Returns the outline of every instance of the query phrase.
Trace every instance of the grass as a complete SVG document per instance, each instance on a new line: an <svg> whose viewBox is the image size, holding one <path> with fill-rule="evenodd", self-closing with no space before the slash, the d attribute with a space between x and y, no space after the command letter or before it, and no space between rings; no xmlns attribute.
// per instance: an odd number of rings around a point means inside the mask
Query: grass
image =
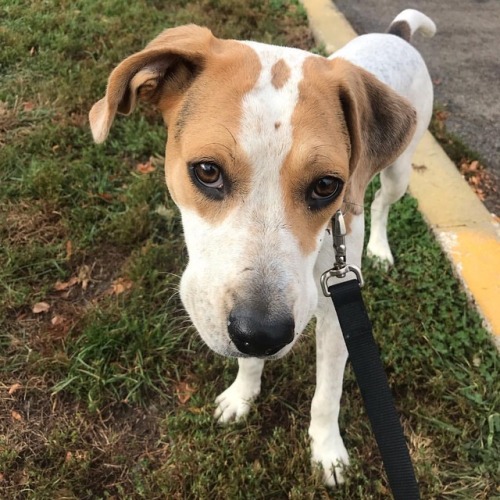
<svg viewBox="0 0 500 500"><path fill-rule="evenodd" d="M191 21L210 26L218 35L313 48L303 9L297 3L278 0L171 2L107 0L103 2L32 2L9 0L0 14L0 70L4 76L0 88L0 494L1 498L329 498L386 498L387 485L352 372L347 370L341 417L342 428L353 463L346 485L331 494L310 469L307 429L314 384L314 341L311 334L285 359L266 366L262 393L246 422L222 428L213 421L213 399L234 379L236 362L215 356L201 342L182 309L176 289L186 259L179 216L163 185L161 159L166 134L159 118L149 110L117 122L106 145L93 145L85 118L92 103L102 95L109 70L125 56L140 48L163 28ZM499 359L475 311L470 308L446 261L418 213L414 199L407 197L391 212L390 235L397 261L390 273L380 273L366 264L366 299L410 443L424 498L499 499L500 407ZM137 169L139 163L149 163L155 170L143 175ZM42 302L50 308L35 315L32 307Z"/></svg>

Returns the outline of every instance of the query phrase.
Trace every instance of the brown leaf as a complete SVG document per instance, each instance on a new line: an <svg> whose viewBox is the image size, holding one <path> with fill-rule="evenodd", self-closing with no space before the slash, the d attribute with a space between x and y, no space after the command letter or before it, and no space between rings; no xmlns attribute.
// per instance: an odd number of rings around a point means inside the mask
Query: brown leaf
<svg viewBox="0 0 500 500"><path fill-rule="evenodd" d="M65 318L64 317L59 315L52 316L51 323L53 326L57 326L61 325L65 322Z"/></svg>
<svg viewBox="0 0 500 500"><path fill-rule="evenodd" d="M72 277L69 281L65 282L63 282L57 281L55 285L54 284L54 289L57 291L62 291L66 290L79 283L79 278L77 277Z"/></svg>
<svg viewBox="0 0 500 500"><path fill-rule="evenodd" d="M22 388L22 384L18 383L13 383L15 384L12 384L8 391L8 393L9 395L13 395L16 391Z"/></svg>
<svg viewBox="0 0 500 500"><path fill-rule="evenodd" d="M113 282L110 287L107 291L106 293L110 295L119 295L132 288L133 284L134 283L130 280L126 278L119 278Z"/></svg>
<svg viewBox="0 0 500 500"><path fill-rule="evenodd" d="M475 160L470 163L469 168L470 171L476 171L480 169L480 167L479 162Z"/></svg>
<svg viewBox="0 0 500 500"><path fill-rule="evenodd" d="M48 303L44 302L40 302L38 303L37 303L33 306L32 311L33 313L38 314L46 312L50 310L50 306Z"/></svg>
<svg viewBox="0 0 500 500"><path fill-rule="evenodd" d="M195 392L196 388L192 385L186 382L179 382L176 387L175 391L178 399L181 404L187 403Z"/></svg>
<svg viewBox="0 0 500 500"><path fill-rule="evenodd" d="M23 108L25 112L29 112L33 110L35 106L34 107L34 103L30 101L25 101L27 102L23 102Z"/></svg>
<svg viewBox="0 0 500 500"><path fill-rule="evenodd" d="M156 167L152 165L151 160L147 161L149 162L144 163L140 163L136 165L136 171L141 174L147 174L152 172L156 170Z"/></svg>
<svg viewBox="0 0 500 500"><path fill-rule="evenodd" d="M23 419L22 415L18 412L14 410L11 411L11 416L13 420L22 421Z"/></svg>

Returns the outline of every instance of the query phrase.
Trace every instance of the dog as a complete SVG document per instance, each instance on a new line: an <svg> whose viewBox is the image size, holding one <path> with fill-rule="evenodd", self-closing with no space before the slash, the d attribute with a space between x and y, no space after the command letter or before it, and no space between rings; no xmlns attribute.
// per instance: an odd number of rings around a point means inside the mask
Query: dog
<svg viewBox="0 0 500 500"><path fill-rule="evenodd" d="M181 299L194 325L207 345L219 354L238 358L239 369L234 383L216 399L215 417L222 423L243 418L249 411L251 402L259 394L264 360L281 358L293 348L312 316L316 316L317 384L312 403L310 428L312 461L321 465L327 486L342 483L349 458L339 430L338 419L343 376L347 353L334 308L319 287L320 275L334 263L330 220L337 210L344 210L348 232L346 239L349 263L360 267L364 235L363 200L367 184L380 171L381 185L373 202L368 253L385 266L393 263L386 230L389 207L405 194L410 176L412 154L430 122L433 103L433 86L423 58L409 42L415 31L432 36L436 29L432 19L411 8L400 13L391 24L387 34L361 35L327 58L297 49L253 42L217 39L208 29L192 25L166 29L143 49L122 61L110 74L105 97L93 105L88 119L96 143L104 142L117 113L129 115L140 99L151 103L161 111L168 131L165 158L166 182L171 196L180 210L189 260L180 282Z"/></svg>

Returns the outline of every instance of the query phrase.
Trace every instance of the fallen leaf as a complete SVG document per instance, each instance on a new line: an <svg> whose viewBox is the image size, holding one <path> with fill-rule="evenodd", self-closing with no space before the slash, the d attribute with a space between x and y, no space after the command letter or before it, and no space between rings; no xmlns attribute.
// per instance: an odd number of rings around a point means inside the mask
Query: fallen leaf
<svg viewBox="0 0 500 500"><path fill-rule="evenodd" d="M46 312L50 310L50 306L48 303L44 302L40 302L38 303L37 303L33 306L32 311L33 313L38 314Z"/></svg>
<svg viewBox="0 0 500 500"><path fill-rule="evenodd" d="M110 295L119 295L132 288L133 284L134 283L130 280L126 278L119 278L113 282L110 287L107 291L106 293Z"/></svg>
<svg viewBox="0 0 500 500"><path fill-rule="evenodd" d="M181 404L183 404L187 403L195 391L195 387L192 385L186 382L179 382L176 387L175 391L178 399Z"/></svg>
<svg viewBox="0 0 500 500"><path fill-rule="evenodd" d="M136 165L136 171L141 174L147 174L152 172L156 170L156 167L152 165L151 161L149 161L145 163L140 163Z"/></svg>
<svg viewBox="0 0 500 500"><path fill-rule="evenodd" d="M11 413L12 419L19 421L22 421L23 419L22 415L18 412L14 410L12 410Z"/></svg>
<svg viewBox="0 0 500 500"><path fill-rule="evenodd" d="M11 395L15 393L18 390L22 388L22 384L18 383L13 383L15 384L12 384L8 391L8 394Z"/></svg>
<svg viewBox="0 0 500 500"><path fill-rule="evenodd" d="M57 281L55 285L54 284L54 289L57 291L62 291L66 290L79 283L79 278L77 277L72 277L69 281L65 282L63 282Z"/></svg>
<svg viewBox="0 0 500 500"><path fill-rule="evenodd" d="M25 112L28 112L33 110L35 106L34 107L34 103L30 101L27 101L23 103L23 108Z"/></svg>
<svg viewBox="0 0 500 500"><path fill-rule="evenodd" d="M54 326L58 326L64 323L65 322L65 318L64 317L59 315L55 315L51 320L51 324Z"/></svg>

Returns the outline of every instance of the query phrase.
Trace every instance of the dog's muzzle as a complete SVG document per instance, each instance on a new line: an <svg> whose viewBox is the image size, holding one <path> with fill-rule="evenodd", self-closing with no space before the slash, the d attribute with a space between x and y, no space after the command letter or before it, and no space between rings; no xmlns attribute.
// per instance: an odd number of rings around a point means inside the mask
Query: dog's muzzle
<svg viewBox="0 0 500 500"><path fill-rule="evenodd" d="M229 336L238 350L242 353L251 356L257 357L270 356L276 354L284 347L292 342L295 336L294 331L295 325L293 317L287 314L281 314L269 315L263 314L261 310L241 306L237 306L229 313L228 326Z"/></svg>

